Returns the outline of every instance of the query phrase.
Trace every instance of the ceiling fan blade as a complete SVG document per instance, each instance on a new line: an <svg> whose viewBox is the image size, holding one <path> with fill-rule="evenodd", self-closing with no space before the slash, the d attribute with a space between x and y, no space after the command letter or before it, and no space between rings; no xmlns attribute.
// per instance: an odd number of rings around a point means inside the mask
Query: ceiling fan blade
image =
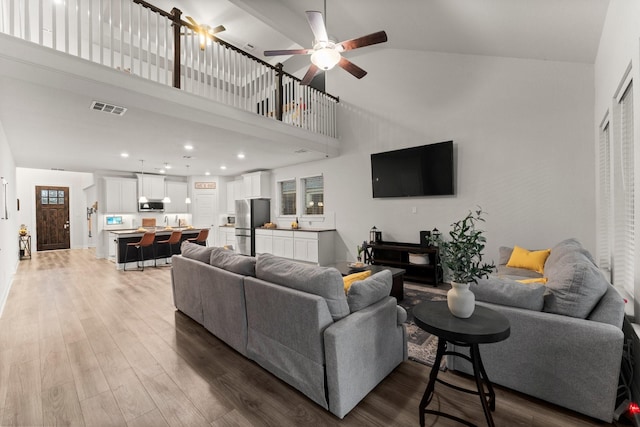
<svg viewBox="0 0 640 427"><path fill-rule="evenodd" d="M337 46L341 47L342 51L346 51L356 49L358 48L385 42L388 40L387 35L385 31L378 31L378 32L367 35L357 38L341 42Z"/></svg>
<svg viewBox="0 0 640 427"><path fill-rule="evenodd" d="M214 28L210 28L208 29L208 33L211 35L217 34L217 33L225 31L227 29L222 25L220 25Z"/></svg>
<svg viewBox="0 0 640 427"><path fill-rule="evenodd" d="M339 66L357 78L360 79L368 73L366 71L354 64L346 58L342 57L338 63Z"/></svg>
<svg viewBox="0 0 640 427"><path fill-rule="evenodd" d="M185 16L186 20L190 22L193 26L198 28L198 30L200 26L199 25L192 17L188 16Z"/></svg>
<svg viewBox="0 0 640 427"><path fill-rule="evenodd" d="M312 64L311 64L309 68L301 81L301 85L309 85L318 71L319 71L319 69L316 65Z"/></svg>
<svg viewBox="0 0 640 427"><path fill-rule="evenodd" d="M313 50L311 49L291 49L289 50L272 50L264 51L264 55L267 56L278 56L287 55L308 54L313 52Z"/></svg>
<svg viewBox="0 0 640 427"><path fill-rule="evenodd" d="M326 42L328 41L328 37L322 13L318 11L306 11L307 19L313 33L315 40L318 42L322 41Z"/></svg>

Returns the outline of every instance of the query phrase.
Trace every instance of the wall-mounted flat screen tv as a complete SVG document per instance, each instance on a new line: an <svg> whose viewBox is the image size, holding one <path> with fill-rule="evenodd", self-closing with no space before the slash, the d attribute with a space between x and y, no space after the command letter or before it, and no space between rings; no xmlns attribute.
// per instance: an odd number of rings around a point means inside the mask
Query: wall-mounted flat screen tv
<svg viewBox="0 0 640 427"><path fill-rule="evenodd" d="M453 141L437 143L385 152L371 154L372 188L374 198L434 196L449 195L454 195L454 166Z"/></svg>

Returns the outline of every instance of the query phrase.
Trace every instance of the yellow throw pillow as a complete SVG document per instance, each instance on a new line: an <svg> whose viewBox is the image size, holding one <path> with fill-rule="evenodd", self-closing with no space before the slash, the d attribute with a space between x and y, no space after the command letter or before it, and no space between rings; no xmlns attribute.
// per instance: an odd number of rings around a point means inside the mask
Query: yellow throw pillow
<svg viewBox="0 0 640 427"><path fill-rule="evenodd" d="M345 294L346 294L351 286L354 282L363 280L372 275L370 270L366 270L361 272L351 274L343 277Z"/></svg>
<svg viewBox="0 0 640 427"><path fill-rule="evenodd" d="M549 278L543 277L540 278L535 278L516 280L516 281L520 283L527 284L538 284L538 283L542 284L546 284Z"/></svg>
<svg viewBox="0 0 640 427"><path fill-rule="evenodd" d="M544 264L551 251L550 249L537 251L530 251L519 246L515 246L506 267L521 268L535 271L542 274L544 271Z"/></svg>

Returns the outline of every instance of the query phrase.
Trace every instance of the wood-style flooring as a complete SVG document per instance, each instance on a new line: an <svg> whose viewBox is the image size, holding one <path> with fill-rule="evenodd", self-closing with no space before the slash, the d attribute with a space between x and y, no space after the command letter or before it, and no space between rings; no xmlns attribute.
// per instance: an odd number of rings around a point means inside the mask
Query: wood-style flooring
<svg viewBox="0 0 640 427"><path fill-rule="evenodd" d="M65 250L34 253L32 260L21 260L0 323L0 426L183 426L418 426L418 405L431 368L411 361L404 362L381 383L342 420L316 405L300 393L231 349L173 306L169 267L148 268L143 271L116 271L113 262L96 259L93 250ZM607 425L563 409L498 387L495 420L497 426L600 426ZM467 418L480 425L486 425L476 396L466 395L437 385L433 405ZM446 372L441 377L451 382L471 387L474 383L464 376ZM452 426L457 424L444 419L427 416L429 426Z"/></svg>

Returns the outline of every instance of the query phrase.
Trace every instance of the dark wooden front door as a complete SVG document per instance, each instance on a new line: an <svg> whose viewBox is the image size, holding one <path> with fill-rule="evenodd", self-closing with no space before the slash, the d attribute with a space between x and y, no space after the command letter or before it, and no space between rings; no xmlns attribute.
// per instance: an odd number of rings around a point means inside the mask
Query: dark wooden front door
<svg viewBox="0 0 640 427"><path fill-rule="evenodd" d="M69 207L69 187L61 187L36 186L36 217L37 249L39 251L62 249L70 249Z"/></svg>

